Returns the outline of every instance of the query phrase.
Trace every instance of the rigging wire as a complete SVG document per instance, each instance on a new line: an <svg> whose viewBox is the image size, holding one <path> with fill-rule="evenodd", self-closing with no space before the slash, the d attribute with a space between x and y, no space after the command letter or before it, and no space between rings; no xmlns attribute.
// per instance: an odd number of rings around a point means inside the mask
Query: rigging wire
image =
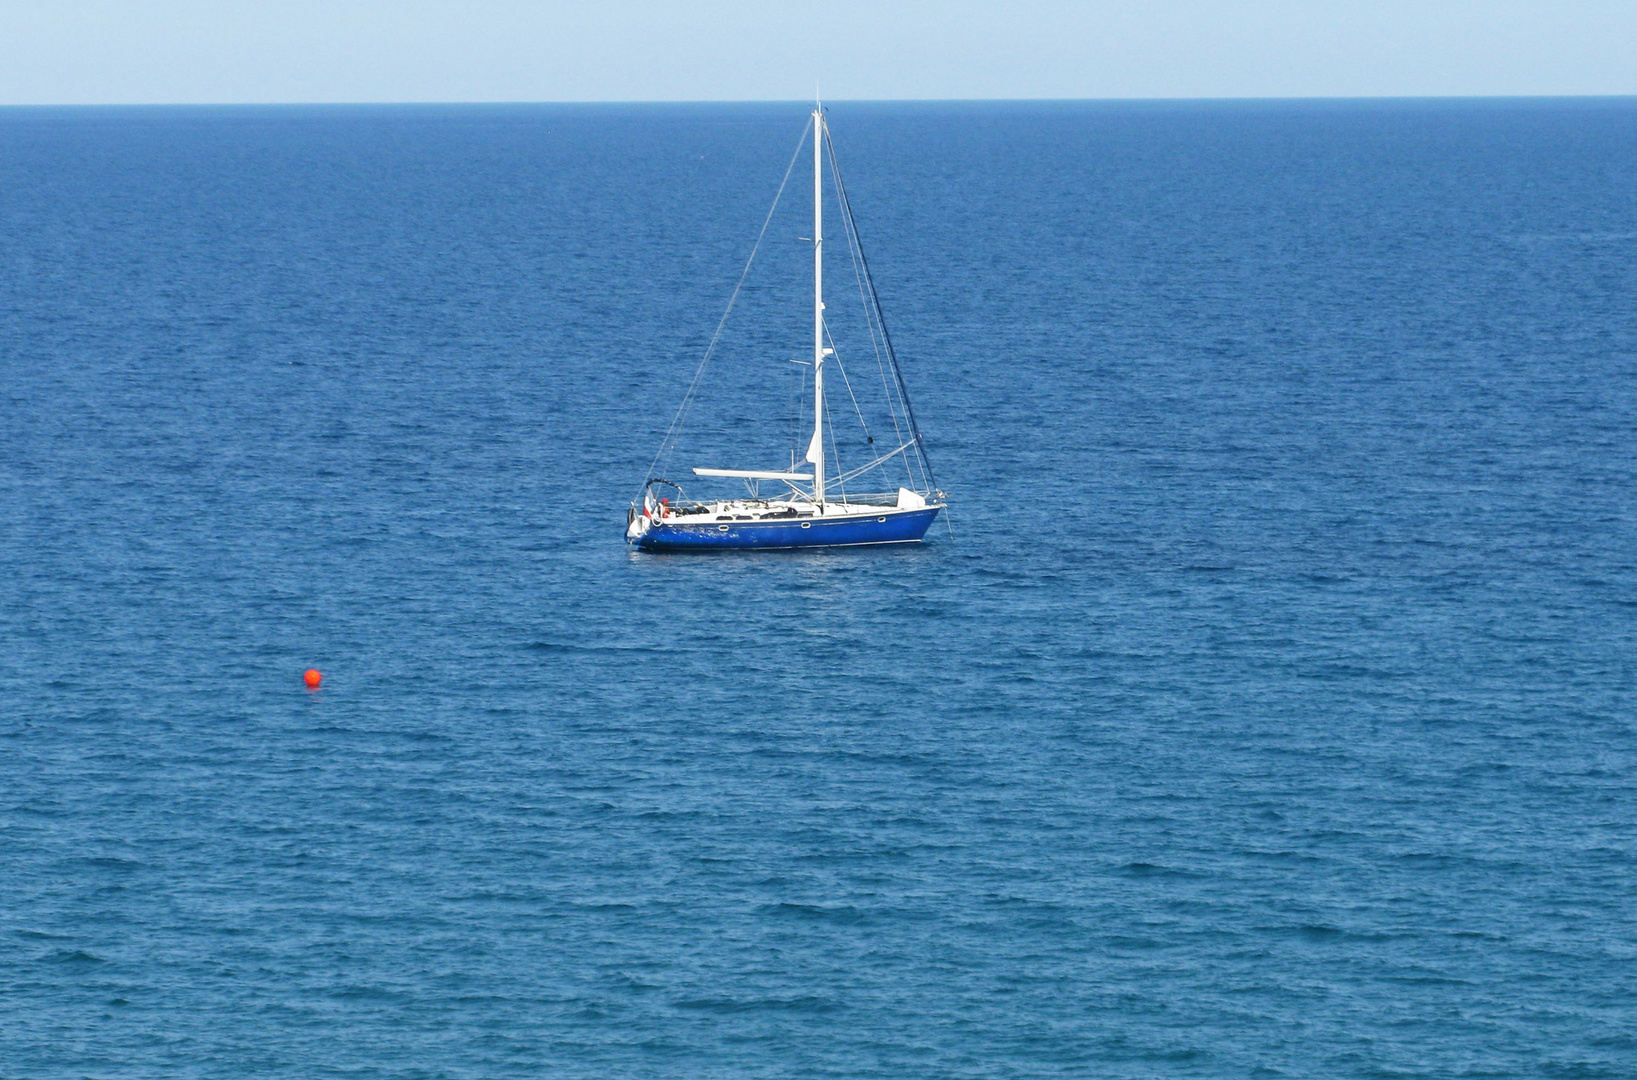
<svg viewBox="0 0 1637 1080"><path fill-rule="evenodd" d="M894 393L888 382L885 360L872 307L867 296L861 269L855 225L844 215L843 224L856 284L866 319L866 326L873 353L877 361L887 411L894 428L896 440L902 447L905 442L904 432L899 422L898 407L894 400ZM904 462L910 486L917 487L911 456L906 456Z"/></svg>
<svg viewBox="0 0 1637 1080"><path fill-rule="evenodd" d="M846 387L868 444L873 446L874 440L852 387L834 340L831 335L827 320L823 324L824 339L829 342L831 358L835 361Z"/></svg>
<svg viewBox="0 0 1637 1080"><path fill-rule="evenodd" d="M894 457L900 455L914 446L913 442L906 442L897 448L870 461L864 465L852 469L837 477L838 482L853 479L869 470L877 467Z"/></svg>
<svg viewBox="0 0 1637 1080"><path fill-rule="evenodd" d="M868 261L860 240L833 145L828 133L827 125L823 125L814 137L823 137L834 178L839 202L855 244L878 322L881 328L884 345L896 379L910 429L916 443L922 469L929 483L929 490L936 491L937 487L925 449L925 443L914 415L900 365L897 360Z"/></svg>
<svg viewBox="0 0 1637 1080"><path fill-rule="evenodd" d="M804 387L805 379L803 373L794 369L795 360L791 357L792 373L790 384L790 394L789 407L791 423L789 455L791 472L796 471L796 457L801 417L799 402L800 392Z"/></svg>
<svg viewBox="0 0 1637 1080"><path fill-rule="evenodd" d="M846 502L845 475L840 458L840 448L835 436L833 421L833 411L828 408L828 391L825 395L825 413L824 417L825 427L829 435L831 451L831 455L835 461L838 474L834 479L827 479L825 486L827 492L832 486L839 490L842 504Z"/></svg>
<svg viewBox="0 0 1637 1080"><path fill-rule="evenodd" d="M679 407L651 464L645 481L654 478L660 462L674 447L675 441L696 397L705 370L720 340L730 315L739 296L804 145L808 132L814 124L809 120L793 153L777 192L738 280L731 294L726 308L718 323Z"/></svg>
<svg viewBox="0 0 1637 1080"><path fill-rule="evenodd" d="M905 433L899 422L899 406L903 403L895 400L895 387L889 385L882 343L873 308L868 297L862 273L855 225L843 216L844 232L848 242L850 259L854 271L855 283L866 318L866 326L882 383L885 403L898 440L901 444L905 444ZM930 490L924 476L918 481L914 470L921 450L917 445L915 454L905 456L903 461L909 488L921 490ZM906 445L915 446L912 438Z"/></svg>

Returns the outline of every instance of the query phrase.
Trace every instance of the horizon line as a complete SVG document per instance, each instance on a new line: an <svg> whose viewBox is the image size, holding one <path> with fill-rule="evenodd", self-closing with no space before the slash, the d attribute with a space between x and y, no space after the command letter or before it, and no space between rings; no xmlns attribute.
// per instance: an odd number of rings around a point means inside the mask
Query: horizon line
<svg viewBox="0 0 1637 1080"><path fill-rule="evenodd" d="M813 104L808 98L595 99L518 99L397 99L242 101L45 102L0 102L0 109L153 108L425 107L522 106L664 106ZM941 97L919 98L826 98L825 105L1099 103L1185 103L1461 101L1606 101L1637 98L1637 93L1575 94L1479 94L1277 95L1053 97L1035 96L984 98Z"/></svg>

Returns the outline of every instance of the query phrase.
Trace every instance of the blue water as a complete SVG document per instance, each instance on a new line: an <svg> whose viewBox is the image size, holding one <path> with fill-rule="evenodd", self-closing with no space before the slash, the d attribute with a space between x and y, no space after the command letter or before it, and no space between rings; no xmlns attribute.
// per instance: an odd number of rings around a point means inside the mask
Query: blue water
<svg viewBox="0 0 1637 1080"><path fill-rule="evenodd" d="M625 512L724 302L803 122L801 106L5 110L0 126L0 1078L1629 1077L1637 1074L1637 100L1572 101L834 106L830 119L952 523L918 548L704 557L635 555L621 541Z"/></svg>

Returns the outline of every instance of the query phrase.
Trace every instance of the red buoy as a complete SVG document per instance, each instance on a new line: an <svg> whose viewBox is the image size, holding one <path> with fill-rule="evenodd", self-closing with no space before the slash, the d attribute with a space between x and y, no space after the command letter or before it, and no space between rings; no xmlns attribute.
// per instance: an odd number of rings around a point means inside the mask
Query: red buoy
<svg viewBox="0 0 1637 1080"><path fill-rule="evenodd" d="M322 681L322 673L315 669L309 669L304 674L304 679L306 686L310 689L317 689L320 685Z"/></svg>

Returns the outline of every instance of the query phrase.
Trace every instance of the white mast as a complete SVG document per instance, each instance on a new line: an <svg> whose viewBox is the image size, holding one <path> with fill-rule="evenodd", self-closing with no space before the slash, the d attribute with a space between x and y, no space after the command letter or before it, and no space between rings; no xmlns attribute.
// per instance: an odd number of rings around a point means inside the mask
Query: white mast
<svg viewBox="0 0 1637 1080"><path fill-rule="evenodd" d="M824 305L822 298L822 148L824 125L821 107L816 107L813 116L814 162L814 351L814 431L805 460L814 465L814 496L821 510L825 502L825 469L823 436L824 414L823 378L822 370L826 351L824 344Z"/></svg>

